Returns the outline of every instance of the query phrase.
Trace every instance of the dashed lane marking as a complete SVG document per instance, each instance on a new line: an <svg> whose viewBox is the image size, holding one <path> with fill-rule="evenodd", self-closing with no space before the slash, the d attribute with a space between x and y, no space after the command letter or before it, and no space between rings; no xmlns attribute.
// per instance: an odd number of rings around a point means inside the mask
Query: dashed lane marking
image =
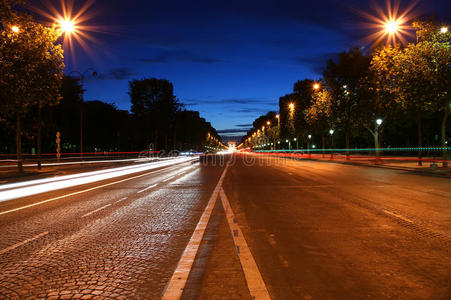
<svg viewBox="0 0 451 300"><path fill-rule="evenodd" d="M128 197L124 197L120 199L115 202L116 203L118 203L127 199L128 199Z"/></svg>
<svg viewBox="0 0 451 300"><path fill-rule="evenodd" d="M246 280L249 291L253 299L271 299L257 265L253 257L242 232L236 221L236 219L224 190L221 187L220 192L220 196L227 219L240 261Z"/></svg>
<svg viewBox="0 0 451 300"><path fill-rule="evenodd" d="M0 255L10 251L14 249L32 241L40 238L48 234L49 232L46 231L46 232L41 233L31 238L15 244L7 248L0 250Z"/></svg>
<svg viewBox="0 0 451 300"><path fill-rule="evenodd" d="M229 165L227 164L219 180L197 225L182 255L174 272L163 293L162 300L177 300L181 298L193 264L195 258L203 237L218 196L221 187Z"/></svg>
<svg viewBox="0 0 451 300"><path fill-rule="evenodd" d="M137 193L141 193L157 186L157 184L152 184L154 185L151 185L148 187L137 192Z"/></svg>
<svg viewBox="0 0 451 300"><path fill-rule="evenodd" d="M169 177L162 181L165 182L166 182L176 177L177 176L173 176Z"/></svg>
<svg viewBox="0 0 451 300"><path fill-rule="evenodd" d="M105 187L124 182L134 179L149 175L155 173L163 171L167 170L166 169L162 169L160 170L154 171L139 175L131 177L117 181L109 183L79 191L60 196L49 199L35 203L16 208L6 211L0 212L0 215L3 215L17 211L32 207L53 201L72 196L87 192Z"/></svg>
<svg viewBox="0 0 451 300"><path fill-rule="evenodd" d="M112 205L113 204L108 204L106 205L101 207L82 216L82 217L86 217L95 213L108 207Z"/></svg>
<svg viewBox="0 0 451 300"><path fill-rule="evenodd" d="M383 210L384 213L388 214L404 221L410 223L414 223L413 221L400 215L387 210Z"/></svg>

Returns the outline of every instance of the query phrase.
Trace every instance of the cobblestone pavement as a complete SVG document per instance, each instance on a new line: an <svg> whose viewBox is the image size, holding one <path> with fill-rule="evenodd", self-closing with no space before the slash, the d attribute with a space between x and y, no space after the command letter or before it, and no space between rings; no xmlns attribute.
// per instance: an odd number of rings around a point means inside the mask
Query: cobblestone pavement
<svg viewBox="0 0 451 300"><path fill-rule="evenodd" d="M6 249L20 245L0 255L0 299L34 299L38 298L57 299L79 298L84 299L116 298L121 299L158 299L173 271L181 254L220 175L222 168L202 166L197 163L168 168L158 173L127 182L5 215L0 217L0 249ZM37 201L50 195L42 195L25 201ZM154 184L159 185L139 193L138 192Z"/></svg>
<svg viewBox="0 0 451 300"><path fill-rule="evenodd" d="M281 160L245 161L245 156L236 155L222 185L235 216L232 221L242 232L271 298L278 299L449 299L451 295L451 187L449 179L426 176L397 170L308 161ZM224 169L223 165L187 163L169 167L135 179L0 216L0 299L106 299L159 299L172 275L202 213ZM238 231L227 222L222 202L217 199L181 299L250 299L250 288L245 278L250 278L237 253L242 253L235 244ZM71 189L0 203L0 212L74 191L80 188Z"/></svg>

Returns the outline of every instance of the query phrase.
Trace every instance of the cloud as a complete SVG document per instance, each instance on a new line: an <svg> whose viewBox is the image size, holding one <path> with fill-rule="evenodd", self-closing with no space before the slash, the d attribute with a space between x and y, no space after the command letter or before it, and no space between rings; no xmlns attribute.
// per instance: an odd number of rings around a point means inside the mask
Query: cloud
<svg viewBox="0 0 451 300"><path fill-rule="evenodd" d="M222 130L218 130L216 131L220 134L228 134L241 133L245 133L249 130L243 129L224 129Z"/></svg>
<svg viewBox="0 0 451 300"><path fill-rule="evenodd" d="M206 56L200 56L186 50L177 50L155 49L155 54L148 57L139 59L138 61L146 63L157 63L180 62L186 62L202 64L206 64L210 65L224 62L224 60L210 57Z"/></svg>
<svg viewBox="0 0 451 300"><path fill-rule="evenodd" d="M110 70L106 73L99 74L98 76L94 77L93 78L93 79L100 80L123 80L127 79L131 77L136 74L129 68L125 67L121 67L119 68L115 68Z"/></svg>
<svg viewBox="0 0 451 300"><path fill-rule="evenodd" d="M235 125L235 127L251 128L253 127L253 124L239 124Z"/></svg>
<svg viewBox="0 0 451 300"><path fill-rule="evenodd" d="M338 53L334 53L330 52L331 53L322 53L310 55L300 56L294 58L293 61L294 62L301 65L305 66L309 68L316 73L322 74L326 66L328 60L331 59L335 59L338 55Z"/></svg>
<svg viewBox="0 0 451 300"><path fill-rule="evenodd" d="M261 105L271 105L271 107L274 103L274 100L269 99L255 98L228 98L224 99L185 99L181 101L189 103L186 105L198 105L202 104L215 105L221 105L234 104L243 105L256 104L260 106Z"/></svg>

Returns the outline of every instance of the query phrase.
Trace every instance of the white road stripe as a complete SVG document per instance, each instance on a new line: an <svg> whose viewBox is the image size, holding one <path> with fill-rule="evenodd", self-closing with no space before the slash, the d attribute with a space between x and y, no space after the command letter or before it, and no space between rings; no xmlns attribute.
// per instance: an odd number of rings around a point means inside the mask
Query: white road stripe
<svg viewBox="0 0 451 300"><path fill-rule="evenodd" d="M120 199L115 202L116 203L118 203L127 199L127 197L124 197Z"/></svg>
<svg viewBox="0 0 451 300"><path fill-rule="evenodd" d="M127 181L145 176L163 171L167 170L166 169L162 169L160 170L154 171L139 175L128 178L110 183L83 190L56 197L35 203L20 207L9 210L8 211L0 212L0 215L2 215L10 213L21 210L39 205L46 203L64 198L75 195L87 192L109 186Z"/></svg>
<svg viewBox="0 0 451 300"><path fill-rule="evenodd" d="M383 210L383 212L390 215L407 222L410 223L414 223L413 221L409 219L397 214L387 210Z"/></svg>
<svg viewBox="0 0 451 300"><path fill-rule="evenodd" d="M112 205L113 204L108 204L104 206L99 208L84 215L81 217L86 217L95 213L99 211Z"/></svg>
<svg viewBox="0 0 451 300"><path fill-rule="evenodd" d="M221 176L217 185L214 190L202 215L191 237L171 278L167 285L162 297L163 300L177 300L181 298L185 286L198 250L207 226L213 209L216 203L217 198L229 165L227 164Z"/></svg>
<svg viewBox="0 0 451 300"><path fill-rule="evenodd" d="M246 280L248 288L253 299L271 299L257 265L248 246L243 234L237 223L233 212L227 197L225 194L223 189L221 187L220 195L227 219L232 235L241 264Z"/></svg>
<svg viewBox="0 0 451 300"><path fill-rule="evenodd" d="M177 176L173 176L169 177L162 181L165 182L166 182L176 177Z"/></svg>
<svg viewBox="0 0 451 300"><path fill-rule="evenodd" d="M156 187L157 185L158 184L154 184L150 186L137 192L137 193L141 193L152 188Z"/></svg>
<svg viewBox="0 0 451 300"><path fill-rule="evenodd" d="M15 244L7 248L0 250L0 255L10 251L27 243L37 239L48 234L48 232L44 232L42 233L37 235L31 238Z"/></svg>

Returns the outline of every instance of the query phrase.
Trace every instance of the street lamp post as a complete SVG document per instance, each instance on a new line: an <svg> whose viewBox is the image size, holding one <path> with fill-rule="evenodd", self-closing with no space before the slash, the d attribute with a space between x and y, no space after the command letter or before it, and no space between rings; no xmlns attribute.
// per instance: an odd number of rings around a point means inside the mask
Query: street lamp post
<svg viewBox="0 0 451 300"><path fill-rule="evenodd" d="M310 146L312 136L310 133L308 136L308 151L309 157L311 157Z"/></svg>
<svg viewBox="0 0 451 300"><path fill-rule="evenodd" d="M335 130L331 129L329 131L331 138L331 142L330 146L331 150L331 159L333 159L333 137L334 131Z"/></svg>
<svg viewBox="0 0 451 300"><path fill-rule="evenodd" d="M80 109L80 157L83 157L83 113L84 99L83 94L81 98ZM85 78L88 73L92 71L91 75L93 76L97 76L97 72L92 68L89 68L82 73L78 71L73 71L68 74L78 74L79 79L82 87L83 87Z"/></svg>
<svg viewBox="0 0 451 300"><path fill-rule="evenodd" d="M379 148L380 150L379 133L380 127L383 122L384 121L380 118L379 117L376 121L376 127L374 133L375 150L376 154L376 159L379 160L380 158L380 153Z"/></svg>

